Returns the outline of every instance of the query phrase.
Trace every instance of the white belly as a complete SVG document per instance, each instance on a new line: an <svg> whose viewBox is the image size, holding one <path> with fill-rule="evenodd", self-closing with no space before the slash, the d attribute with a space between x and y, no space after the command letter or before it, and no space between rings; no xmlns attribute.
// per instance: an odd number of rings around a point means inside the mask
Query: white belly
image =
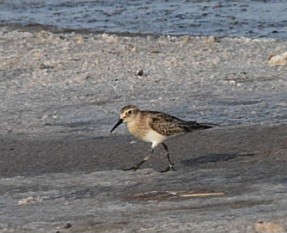
<svg viewBox="0 0 287 233"><path fill-rule="evenodd" d="M141 139L147 142L151 142L152 144L152 148L156 147L157 145L161 143L168 138L167 137L167 136L162 135L156 132L157 131L149 130L148 133Z"/></svg>

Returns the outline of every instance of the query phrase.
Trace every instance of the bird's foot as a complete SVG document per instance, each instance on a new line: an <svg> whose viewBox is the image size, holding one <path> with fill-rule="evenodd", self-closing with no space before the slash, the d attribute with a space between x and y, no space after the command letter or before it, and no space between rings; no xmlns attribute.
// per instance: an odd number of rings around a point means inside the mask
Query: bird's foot
<svg viewBox="0 0 287 233"><path fill-rule="evenodd" d="M170 171L170 170L175 171L175 167L174 169L173 165L170 164L165 170L159 172L164 173Z"/></svg>
<svg viewBox="0 0 287 233"><path fill-rule="evenodd" d="M130 168L126 169L124 169L124 171L128 171L133 170L134 171L138 170L143 163L145 163L145 160L146 162L149 158L150 157L146 157L145 159L136 165Z"/></svg>
<svg viewBox="0 0 287 233"><path fill-rule="evenodd" d="M139 166L134 166L130 168L122 169L125 171L135 171L139 169Z"/></svg>
<svg viewBox="0 0 287 233"><path fill-rule="evenodd" d="M135 171L139 169L141 165L145 162L145 160L136 165L130 168L124 169L124 171L131 171L129 170Z"/></svg>

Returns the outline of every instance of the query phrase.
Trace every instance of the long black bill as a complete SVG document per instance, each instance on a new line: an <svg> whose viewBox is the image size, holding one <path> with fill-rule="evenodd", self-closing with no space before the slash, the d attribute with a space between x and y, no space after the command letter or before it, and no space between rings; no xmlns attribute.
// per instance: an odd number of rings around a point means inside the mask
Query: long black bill
<svg viewBox="0 0 287 233"><path fill-rule="evenodd" d="M110 132L112 132L124 121L121 119L119 119L117 123L115 125L111 130Z"/></svg>

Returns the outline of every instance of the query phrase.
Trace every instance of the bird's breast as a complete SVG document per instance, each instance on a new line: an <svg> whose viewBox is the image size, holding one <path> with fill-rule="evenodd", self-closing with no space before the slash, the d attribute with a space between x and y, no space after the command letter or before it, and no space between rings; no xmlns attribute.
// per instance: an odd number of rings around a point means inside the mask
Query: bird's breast
<svg viewBox="0 0 287 233"><path fill-rule="evenodd" d="M144 141L149 142L156 143L160 143L164 141L167 137L163 135L158 133L151 128L148 124L143 124L143 122L138 122L134 121L136 122L129 122L127 125L129 132L137 138Z"/></svg>
<svg viewBox="0 0 287 233"><path fill-rule="evenodd" d="M142 138L144 138L148 130L148 129L139 123L137 122L129 122L127 125L129 132L137 138L142 139L140 140L145 140Z"/></svg>

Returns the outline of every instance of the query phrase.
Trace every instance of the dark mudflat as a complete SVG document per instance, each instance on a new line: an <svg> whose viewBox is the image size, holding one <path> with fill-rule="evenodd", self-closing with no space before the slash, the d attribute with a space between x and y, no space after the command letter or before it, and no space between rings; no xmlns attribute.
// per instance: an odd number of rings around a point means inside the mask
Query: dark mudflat
<svg viewBox="0 0 287 233"><path fill-rule="evenodd" d="M153 157L136 172L122 170L135 164L149 151L149 143L130 143L132 138L128 136L113 136L105 138L79 138L73 135L68 137L28 139L24 136L2 135L0 145L1 150L0 167L1 177L0 182L1 208L0 217L1 221L0 232L9 229L9 232L22 232L27 229L31 232L55 232L59 229L64 232L137 232L143 230L173 232L176 226L178 232L194 231L215 232L230 232L234 230L241 232L255 232L255 223L262 220L276 224L280 229L286 227L287 205L286 191L287 143L287 127L282 125L270 126L257 125L259 126L230 127L207 130L167 141L176 170L165 173L158 172L168 165L161 147L156 150ZM69 229L63 229L69 224Z"/></svg>

